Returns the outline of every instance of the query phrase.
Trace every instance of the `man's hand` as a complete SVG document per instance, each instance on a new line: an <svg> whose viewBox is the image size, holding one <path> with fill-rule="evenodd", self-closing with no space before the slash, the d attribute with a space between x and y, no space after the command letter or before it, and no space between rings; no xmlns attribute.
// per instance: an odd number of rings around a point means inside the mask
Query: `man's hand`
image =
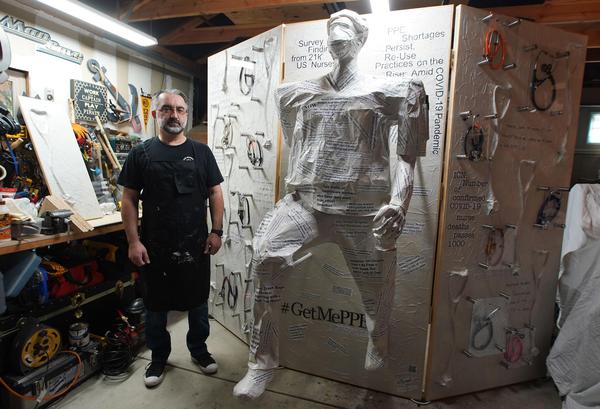
<svg viewBox="0 0 600 409"><path fill-rule="evenodd" d="M139 267L151 263L146 249L144 245L139 241L129 244L128 252L128 256L133 264Z"/></svg>
<svg viewBox="0 0 600 409"><path fill-rule="evenodd" d="M208 254L213 255L217 253L221 246L221 237L214 233L210 233L207 238L205 247L204 254Z"/></svg>
<svg viewBox="0 0 600 409"><path fill-rule="evenodd" d="M382 207L373 219L373 226L372 231L376 241L376 249L383 251L390 251L395 249L395 242L400 235L404 226L406 210L399 204L393 202Z"/></svg>

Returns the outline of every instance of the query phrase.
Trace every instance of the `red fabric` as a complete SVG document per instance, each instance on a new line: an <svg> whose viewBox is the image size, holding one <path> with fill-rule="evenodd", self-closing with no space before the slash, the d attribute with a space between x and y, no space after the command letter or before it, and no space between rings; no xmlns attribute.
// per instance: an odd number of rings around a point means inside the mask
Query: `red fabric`
<svg viewBox="0 0 600 409"><path fill-rule="evenodd" d="M80 290L103 282L104 278L100 271L96 261L91 261L80 265L69 268L68 271L61 275L57 276L52 276L50 280L50 296L54 298L66 296L74 293Z"/></svg>

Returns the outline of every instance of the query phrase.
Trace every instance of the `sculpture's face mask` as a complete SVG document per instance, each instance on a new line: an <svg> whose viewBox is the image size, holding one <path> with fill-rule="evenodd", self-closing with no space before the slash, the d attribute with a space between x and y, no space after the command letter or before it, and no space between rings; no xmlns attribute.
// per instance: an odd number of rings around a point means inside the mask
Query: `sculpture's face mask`
<svg viewBox="0 0 600 409"><path fill-rule="evenodd" d="M335 60L349 60L354 58L360 50L362 46L362 41L360 36L355 31L354 25L350 19L345 17L341 17L334 21L329 29L328 44L328 48L330 53Z"/></svg>

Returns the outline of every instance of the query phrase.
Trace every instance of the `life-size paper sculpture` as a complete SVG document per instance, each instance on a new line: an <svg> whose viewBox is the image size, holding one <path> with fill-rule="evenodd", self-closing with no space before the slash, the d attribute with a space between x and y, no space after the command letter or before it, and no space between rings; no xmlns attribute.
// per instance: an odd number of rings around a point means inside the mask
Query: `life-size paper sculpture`
<svg viewBox="0 0 600 409"><path fill-rule="evenodd" d="M278 328L282 290L285 284L286 268L294 264L294 254L324 242L332 242L338 245L360 291L365 310L368 339L365 368L371 370L383 367L388 347L388 322L393 303L396 262L396 241L402 231L413 188L414 168L416 156L424 156L428 134L428 115L427 98L421 81L398 82L369 77L360 73L357 66L357 56L368 36L368 28L364 19L352 11L344 10L332 15L327 25L329 50L335 61L334 69L327 75L317 79L286 84L277 89L276 95L284 137L290 148L289 170L286 180L287 194L263 220L255 236L252 272L255 288L253 307L254 319L250 347L249 371L233 390L235 396L255 399L262 394L279 364ZM390 167L390 154L398 154L397 166Z"/></svg>

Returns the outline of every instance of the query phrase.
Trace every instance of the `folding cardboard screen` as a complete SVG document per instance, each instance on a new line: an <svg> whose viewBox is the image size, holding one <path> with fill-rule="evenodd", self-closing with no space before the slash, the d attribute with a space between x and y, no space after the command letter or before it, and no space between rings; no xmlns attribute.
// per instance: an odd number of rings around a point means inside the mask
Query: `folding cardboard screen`
<svg viewBox="0 0 600 409"><path fill-rule="evenodd" d="M562 233L561 218L565 208L570 173L586 39L543 26L494 15L467 7L442 6L393 12L380 17L365 16L369 23L369 37L358 58L361 72L403 82L412 78L422 80L429 97L429 139L425 156L417 160L413 195L404 231L398 241L394 304L390 320L390 356L385 368L367 373L363 367L367 340L361 296L340 251L334 243L323 243L298 256L294 267L282 273L288 275L281 302L283 315L279 329L281 363L287 367L405 397L434 399L539 377L549 345L555 284ZM289 152L282 141L273 92L282 83L318 78L331 70L332 60L327 50L326 20L280 26L208 58L209 142L225 178L223 188L226 202L224 248L213 258L210 306L215 318L246 342L250 327L253 287L250 274L253 238L263 217L283 194ZM543 203L549 208L561 200L559 212L549 223L538 223L537 214ZM555 96L548 110L536 109L530 97L533 68L540 81L535 96L540 109L550 103L555 88ZM481 63L488 31L495 44L491 63ZM516 354L515 335L532 354ZM358 318L341 322L332 318L337 313ZM446 105L451 106L446 133ZM260 141L260 153L252 141ZM451 51L455 56L451 71Z"/></svg>

